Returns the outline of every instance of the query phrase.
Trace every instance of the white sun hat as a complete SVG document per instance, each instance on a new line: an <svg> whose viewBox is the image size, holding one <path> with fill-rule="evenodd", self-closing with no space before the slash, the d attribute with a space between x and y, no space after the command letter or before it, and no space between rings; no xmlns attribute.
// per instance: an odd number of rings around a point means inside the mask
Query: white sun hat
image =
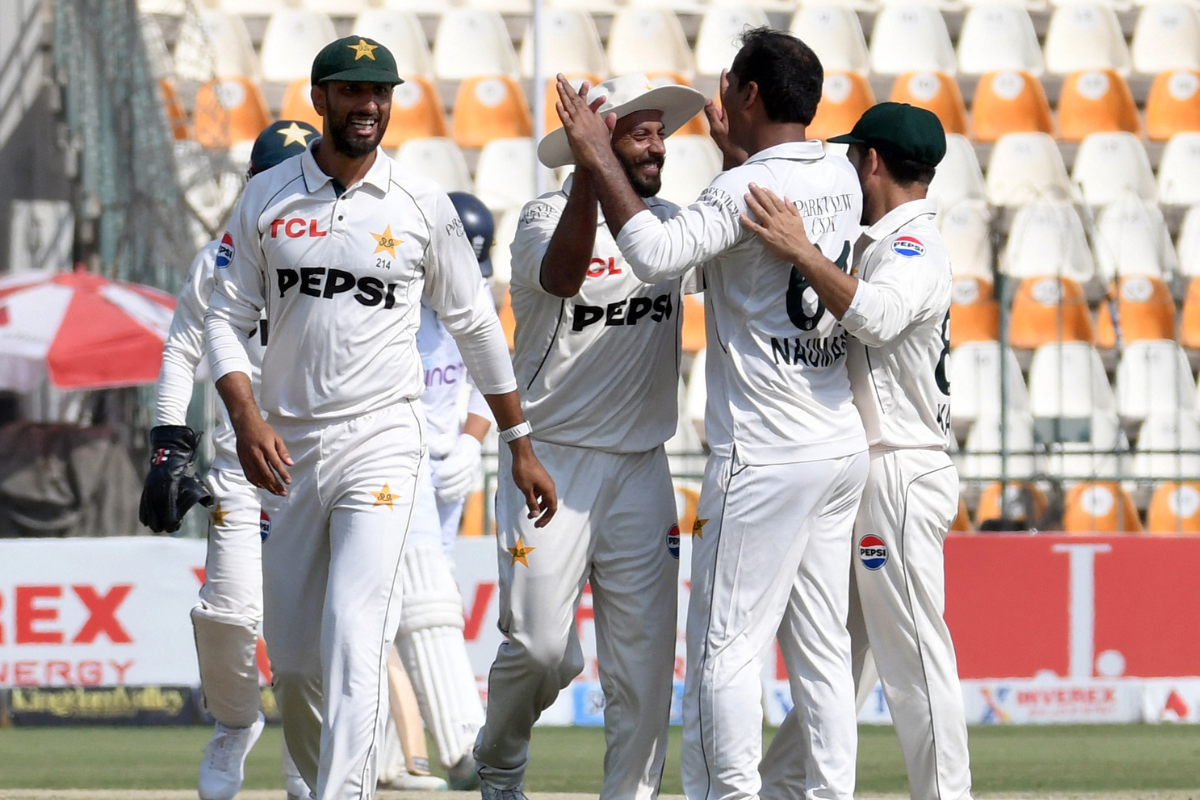
<svg viewBox="0 0 1200 800"><path fill-rule="evenodd" d="M602 117L614 112L618 119L638 111L657 110L663 113L661 136L665 138L677 130L703 109L706 101L704 95L691 87L673 84L654 87L645 74L635 73L611 79L597 85L589 91L589 98L607 97L598 110ZM545 136L539 144L537 154L541 163L550 168L557 168L574 163L565 130L560 127Z"/></svg>

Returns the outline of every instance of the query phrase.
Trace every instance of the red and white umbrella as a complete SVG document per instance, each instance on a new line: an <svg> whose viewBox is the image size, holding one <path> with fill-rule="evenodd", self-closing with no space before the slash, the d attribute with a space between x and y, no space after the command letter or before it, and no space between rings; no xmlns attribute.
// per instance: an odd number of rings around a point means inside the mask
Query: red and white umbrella
<svg viewBox="0 0 1200 800"><path fill-rule="evenodd" d="M84 272L31 271L0 278L0 388L26 393L36 388L47 374L54 385L62 389L95 389L128 386L156 381L161 365L163 344L169 329L176 300L165 292L141 285L110 280Z"/></svg>

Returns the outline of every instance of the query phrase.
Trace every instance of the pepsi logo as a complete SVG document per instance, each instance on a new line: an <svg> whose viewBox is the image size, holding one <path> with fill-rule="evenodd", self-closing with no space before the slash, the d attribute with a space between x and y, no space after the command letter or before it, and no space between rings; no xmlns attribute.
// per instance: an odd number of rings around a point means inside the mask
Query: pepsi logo
<svg viewBox="0 0 1200 800"><path fill-rule="evenodd" d="M668 531L666 541L668 551L672 557L678 560L680 553L680 530L678 524L673 524Z"/></svg>
<svg viewBox="0 0 1200 800"><path fill-rule="evenodd" d="M260 537L262 542L265 542L269 537L271 529L271 520L265 511L260 511Z"/></svg>
<svg viewBox="0 0 1200 800"><path fill-rule="evenodd" d="M218 268L227 268L231 263L234 253L234 247L232 237L227 231L223 236L218 247L216 256L215 265Z"/></svg>
<svg viewBox="0 0 1200 800"><path fill-rule="evenodd" d="M888 559L888 549L884 541L876 535L868 534L860 539L858 550L860 560L867 569L873 571L881 569L886 563Z"/></svg>
<svg viewBox="0 0 1200 800"><path fill-rule="evenodd" d="M925 247L918 239L908 236L901 236L894 240L891 245L891 249L896 253L904 257L911 258L925 255Z"/></svg>

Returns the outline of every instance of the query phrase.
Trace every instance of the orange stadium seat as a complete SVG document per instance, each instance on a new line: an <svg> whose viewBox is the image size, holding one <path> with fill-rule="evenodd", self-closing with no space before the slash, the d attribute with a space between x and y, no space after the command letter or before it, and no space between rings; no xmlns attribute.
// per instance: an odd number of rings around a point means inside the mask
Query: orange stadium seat
<svg viewBox="0 0 1200 800"><path fill-rule="evenodd" d="M957 516L952 522L949 530L953 532L964 533L969 533L973 531L970 516L964 499L960 493Z"/></svg>
<svg viewBox="0 0 1200 800"><path fill-rule="evenodd" d="M484 492L480 490L472 493L465 498L459 532L459 536L478 537L485 534L486 517ZM494 518L486 535L495 535L495 523Z"/></svg>
<svg viewBox="0 0 1200 800"><path fill-rule="evenodd" d="M694 294L683 296L682 345L684 352L693 355L704 349L706 345L705 312L705 306L703 297Z"/></svg>
<svg viewBox="0 0 1200 800"><path fill-rule="evenodd" d="M1035 484L1009 481L1006 493L1009 518L1025 528L1034 528L1048 509L1048 498ZM982 530L986 522L1002 519L1001 501L1001 483L997 481L989 484L982 491L976 508L976 528Z"/></svg>
<svg viewBox="0 0 1200 800"><path fill-rule="evenodd" d="M1200 533L1200 482L1166 482L1157 486L1151 498L1147 515L1146 532L1157 534Z"/></svg>
<svg viewBox="0 0 1200 800"><path fill-rule="evenodd" d="M390 121L382 141L382 146L389 149L397 147L410 139L419 138L446 137L447 127L441 100L432 82L425 78L409 76L402 85L396 86L393 95Z"/></svg>
<svg viewBox="0 0 1200 800"><path fill-rule="evenodd" d="M1068 75L1064 82L1059 96L1058 117L1060 136L1065 141L1082 141L1087 135L1098 132L1125 131L1136 134L1140 133L1137 108L1128 85L1123 77L1114 70L1079 71Z"/></svg>
<svg viewBox="0 0 1200 800"><path fill-rule="evenodd" d="M953 280L952 299L950 310L950 339L952 349L964 343L978 341L997 341L999 336L999 307L993 296L993 287L991 282L978 277L958 277Z"/></svg>
<svg viewBox="0 0 1200 800"><path fill-rule="evenodd" d="M511 78L503 75L466 78L459 85L453 110L453 138L460 147L469 148L481 147L492 139L527 137L532 136L532 121L527 101L519 84Z"/></svg>
<svg viewBox="0 0 1200 800"><path fill-rule="evenodd" d="M972 106L972 124L974 136L978 141L992 142L1009 133L1039 132L1053 135L1054 130L1050 107L1043 87L1038 78L1027 72L1006 71L986 74L980 78L975 91Z"/></svg>
<svg viewBox="0 0 1200 800"><path fill-rule="evenodd" d="M1194 350L1200 350L1200 280L1194 278L1190 283L1182 308L1179 333L1179 341L1182 347Z"/></svg>
<svg viewBox="0 0 1200 800"><path fill-rule="evenodd" d="M807 135L811 138L824 140L848 132L866 110L875 104L875 98L867 78L855 72L832 72L825 74L822 95L814 118L807 129Z"/></svg>
<svg viewBox="0 0 1200 800"><path fill-rule="evenodd" d="M1093 328L1085 295L1079 284L1068 278L1036 277L1023 280L1012 303L1009 334L1010 344L1015 349L1035 349L1047 343L1079 341L1091 343L1094 337Z"/></svg>
<svg viewBox="0 0 1200 800"><path fill-rule="evenodd" d="M1200 131L1200 70L1178 70L1159 74L1153 81L1146 100L1146 125L1148 139L1165 142L1177 133Z"/></svg>
<svg viewBox="0 0 1200 800"><path fill-rule="evenodd" d="M557 77L546 80L545 85L542 136L562 126L561 120L556 109L556 104L559 99L557 89ZM578 92L582 82L586 81L590 87L595 87L600 81L599 76L592 74L570 74L566 76L573 88Z"/></svg>
<svg viewBox="0 0 1200 800"><path fill-rule="evenodd" d="M679 521L680 531L685 534L692 534L695 525L696 511L699 500L699 493L693 488L675 485L674 489L676 496L676 505L680 508Z"/></svg>
<svg viewBox="0 0 1200 800"><path fill-rule="evenodd" d="M1133 500L1125 489L1115 482L1081 482L1070 489L1064 501L1063 532L1075 534L1138 532L1143 530Z"/></svg>
<svg viewBox="0 0 1200 800"><path fill-rule="evenodd" d="M318 114L313 106L311 98L311 85L308 78L299 78L288 84L283 97L280 114L281 119L306 122L314 126L318 131L322 130L323 122L322 117Z"/></svg>
<svg viewBox="0 0 1200 800"><path fill-rule="evenodd" d="M515 333L516 323L511 301L511 296L506 288L501 302L498 308L497 313L503 329L510 352L515 351Z"/></svg>
<svg viewBox="0 0 1200 800"><path fill-rule="evenodd" d="M937 115L947 133L967 134L966 108L957 82L953 76L936 72L910 72L896 78L890 96L892 102L905 103L926 109Z"/></svg>
<svg viewBox="0 0 1200 800"><path fill-rule="evenodd" d="M1159 279L1145 276L1130 276L1121 279L1119 285L1110 285L1109 298L1115 298L1121 331L1121 338L1124 343L1146 340L1171 340L1175 339L1176 317L1175 304L1169 288L1165 282ZM1100 349L1110 349L1116 346L1116 337L1110 305L1110 301L1100 303L1096 327L1096 347Z"/></svg>
<svg viewBox="0 0 1200 800"><path fill-rule="evenodd" d="M254 140L272 121L266 102L257 84L250 78L241 77L210 80L201 85L197 91L193 111L195 139L203 148L218 149L227 149L237 142Z"/></svg>
<svg viewBox="0 0 1200 800"><path fill-rule="evenodd" d="M164 78L159 80L160 94L169 126L174 140L187 140L190 136L187 115L174 85L169 79Z"/></svg>

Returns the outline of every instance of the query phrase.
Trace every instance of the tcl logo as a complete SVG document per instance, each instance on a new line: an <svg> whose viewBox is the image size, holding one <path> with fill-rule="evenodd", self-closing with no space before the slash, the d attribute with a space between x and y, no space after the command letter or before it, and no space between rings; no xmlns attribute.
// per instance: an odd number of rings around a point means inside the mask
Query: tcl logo
<svg viewBox="0 0 1200 800"><path fill-rule="evenodd" d="M271 238L278 238L281 232L289 238L314 237L325 237L329 231L322 231L318 229L318 223L317 219L307 220L300 218L292 218L290 219L274 219L271 224Z"/></svg>
<svg viewBox="0 0 1200 800"><path fill-rule="evenodd" d="M129 644L134 641L118 620L118 610L133 588L131 584L113 586L104 593L89 585L71 585L69 595L65 587L58 585L28 585L14 587L10 606L4 595L0 592L0 612L8 606L11 615L11 629L0 623L0 644L11 642L16 645L75 644L93 644L102 636L115 644ZM73 632L63 630L59 623L61 610L66 603L81 603L89 616L81 627Z"/></svg>
<svg viewBox="0 0 1200 800"><path fill-rule="evenodd" d="M623 274L623 270L616 266L615 257L609 257L608 259L592 258L586 273L587 277L594 278L600 277L606 275L618 275Z"/></svg>

